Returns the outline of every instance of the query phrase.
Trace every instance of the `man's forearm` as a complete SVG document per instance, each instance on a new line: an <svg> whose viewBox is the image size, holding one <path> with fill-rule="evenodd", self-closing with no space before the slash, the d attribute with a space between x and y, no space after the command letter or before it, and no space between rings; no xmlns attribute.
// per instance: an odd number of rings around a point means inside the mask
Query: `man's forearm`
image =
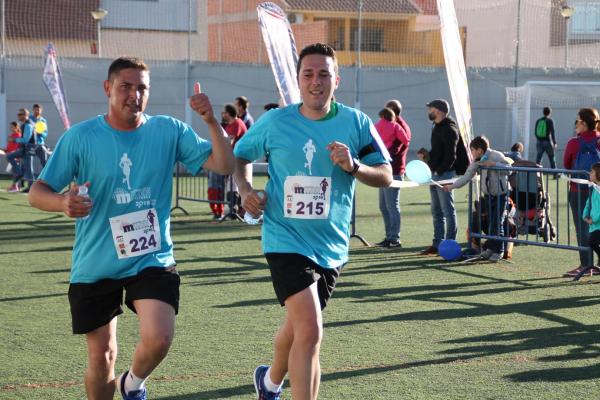
<svg viewBox="0 0 600 400"><path fill-rule="evenodd" d="M360 167L356 173L355 176L359 181L367 185L375 187L387 187L393 182L392 170L389 164L383 164L375 166L372 166L361 164Z"/></svg>
<svg viewBox="0 0 600 400"><path fill-rule="evenodd" d="M253 170L251 162L245 159L235 158L235 165L234 178L241 196L243 194L253 189L252 188L252 184Z"/></svg>
<svg viewBox="0 0 600 400"><path fill-rule="evenodd" d="M216 119L213 122L207 123L212 144L213 150L213 161L214 163L213 168L214 172L224 175L232 174L234 169L234 158L229 138Z"/></svg>
<svg viewBox="0 0 600 400"><path fill-rule="evenodd" d="M30 205L43 211L58 212L63 212L63 195L55 192L46 184L40 181L35 181L31 188L28 195L28 200Z"/></svg>

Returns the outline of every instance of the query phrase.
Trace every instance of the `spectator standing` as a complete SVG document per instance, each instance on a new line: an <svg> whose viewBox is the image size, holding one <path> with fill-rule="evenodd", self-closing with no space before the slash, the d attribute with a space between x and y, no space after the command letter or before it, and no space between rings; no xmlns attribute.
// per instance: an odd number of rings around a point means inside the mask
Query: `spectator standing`
<svg viewBox="0 0 600 400"><path fill-rule="evenodd" d="M387 153L369 118L359 111L332 101L332 96L339 83L339 74L335 51L328 45L316 44L305 47L300 53L297 70L302 103L270 111L264 114L234 148L236 159L236 176L245 209L255 218L264 209L264 223L262 233L263 250L269 266L277 298L286 311L285 319L275 338L275 351L272 366L258 366L253 377L258 399L280 400L283 381L289 370L291 384L291 398L299 400L317 400L320 381L319 354L323 332L322 311L334 290L336 281L348 258L349 228L356 179L371 186L388 186L392 181L391 169L387 163ZM269 151L269 179L264 192L253 188L250 162L263 156ZM310 141L317 151L305 155L301 149Z"/></svg>
<svg viewBox="0 0 600 400"><path fill-rule="evenodd" d="M35 146L34 124L29 117L29 109L23 108L18 111L17 116L22 137L14 140L21 145L19 149L7 155L7 159L13 169L17 174L13 178L13 184L24 178L28 183L28 187L21 190L27 194L34 180L34 162L36 144ZM20 163L16 162L15 159L21 159Z"/></svg>
<svg viewBox="0 0 600 400"><path fill-rule="evenodd" d="M591 165L584 166L584 161L595 154L600 150L600 132L598 132L600 117L597 110L593 108L582 108L578 112L575 124L576 137L570 138L567 143L563 157L563 164L565 169L574 170L590 170ZM576 233L577 242L578 246L586 247L589 243L589 229L583 221L582 216L589 194L589 186L572 182L569 185L568 198ZM577 276L581 269L593 265L592 253L588 250L580 250L579 255L580 264L575 268L565 273L565 275L570 277Z"/></svg>
<svg viewBox="0 0 600 400"><path fill-rule="evenodd" d="M391 163L393 178L397 180L402 180L405 170L405 161L406 155L410 142L410 138L404 130L396 121L396 116L394 112L391 108L385 107L379 113L380 120L374 125L392 159ZM384 222L385 236L384 240L375 245L381 247L390 248L401 247L400 233L401 229L400 194L400 188L389 188L381 187L379 190L379 206Z"/></svg>
<svg viewBox="0 0 600 400"><path fill-rule="evenodd" d="M12 120L9 125L9 133L7 139L7 146L5 150L5 155L8 155L14 152L19 150L20 144L16 141L22 137L21 131L17 122ZM11 185L6 191L14 193L19 191L18 178L19 171L15 170L9 162L10 167L11 165L10 171L12 175L13 181ZM20 158L14 158L14 162L20 166L21 160Z"/></svg>
<svg viewBox="0 0 600 400"><path fill-rule="evenodd" d="M507 204L507 196L509 192L508 171L481 169L481 188L483 196L481 207L487 211L488 228L487 233L491 236L504 236L504 232ZM465 185L473 179L481 167L510 167L510 162L501 152L491 149L488 139L484 136L478 136L471 141L469 146L473 160L464 175L459 178L452 184L444 186L444 191L449 192ZM496 263L502 258L504 251L504 241L489 239L483 246L484 250L479 257Z"/></svg>
<svg viewBox="0 0 600 400"><path fill-rule="evenodd" d="M443 99L437 99L428 103L428 117L433 123L431 138L430 158L428 164L432 172L432 180L437 181L450 179L456 177L455 164L457 157L457 148L459 141L459 132L455 121L448 116L449 110L449 103ZM421 255L438 255L438 245L445 239L456 239L457 231L457 219L454 201L454 190L447 192L435 185L431 185L430 190L434 233L431 245L422 251Z"/></svg>
<svg viewBox="0 0 600 400"><path fill-rule="evenodd" d="M389 108L394 112L396 121L402 128L405 132L409 140L410 140L412 136L410 127L401 114L403 109L402 105L400 101L396 99L392 99L387 102L385 106ZM403 155L403 161L405 164L407 148Z"/></svg>
<svg viewBox="0 0 600 400"><path fill-rule="evenodd" d="M225 185L226 177L215 172L209 171L208 174L208 187L207 191L209 203L209 206L213 215L213 220L219 220L223 218L224 208L224 204L220 202L224 200Z"/></svg>
<svg viewBox="0 0 600 400"><path fill-rule="evenodd" d="M232 147L237 143L246 132L247 128L245 124L242 119L238 117L238 112L236 108L233 104L229 103L225 105L221 115L224 128L229 137L231 141Z"/></svg>
<svg viewBox="0 0 600 400"><path fill-rule="evenodd" d="M600 262L600 181L600 163L595 163L590 170L590 180L593 184L592 188L582 215L584 222L589 225L589 243L590 247L596 254ZM600 268L597 266L591 266L589 273L592 274L600 274Z"/></svg>
<svg viewBox="0 0 600 400"><path fill-rule="evenodd" d="M536 164L541 164L544 153L548 154L547 155L552 169L556 169L555 151L557 144L555 136L555 129L553 119L550 117L552 112L551 107L543 107L543 116L536 121L535 126L535 135L537 140L536 145L537 154L536 157Z"/></svg>
<svg viewBox="0 0 600 400"><path fill-rule="evenodd" d="M236 144L248 130L244 122L238 116L238 109L232 104L229 103L224 106L224 110L222 112L222 119L224 128L230 139L233 148ZM243 216L244 211L241 205L241 199L239 195L238 189L232 176L227 178L225 185L228 185L229 193L227 198L231 208L230 213L238 214L239 216Z"/></svg>
<svg viewBox="0 0 600 400"><path fill-rule="evenodd" d="M235 106L237 109L237 115L241 118L245 125L248 130L254 123L254 119L250 113L248 109L250 104L248 99L244 96L240 96L235 98Z"/></svg>
<svg viewBox="0 0 600 400"><path fill-rule="evenodd" d="M48 135L48 131L47 120L42 116L43 111L43 107L39 104L35 103L32 107L33 114L30 118L34 124L35 144L35 154L40 161L42 168L46 164L48 156L48 149L46 145L46 140Z"/></svg>
<svg viewBox="0 0 600 400"><path fill-rule="evenodd" d="M52 156L29 194L30 205L46 211L62 212L69 217L77 218L69 292L73 333L87 335L88 365L85 375L87 399L112 399L116 388L124 400L146 400L145 380L166 356L173 339L179 302L179 276L176 270L171 237L169 230L172 193L172 171L177 162L181 162L194 174L204 167L226 175L232 172L233 158L230 145L212 110L212 105L197 83L190 104L207 125L211 142L199 138L191 127L169 116L151 116L144 113L149 96L151 74L143 60L131 57L121 57L111 63L103 89L108 99L108 112L73 126L62 136ZM114 373L117 351L117 316L122 313L123 290L125 290L125 303L138 317L140 339L134 352L131 367L116 380ZM89 198L78 195L80 185L89 186ZM70 182L75 182L69 191L60 193ZM131 162L123 163L125 157Z"/></svg>

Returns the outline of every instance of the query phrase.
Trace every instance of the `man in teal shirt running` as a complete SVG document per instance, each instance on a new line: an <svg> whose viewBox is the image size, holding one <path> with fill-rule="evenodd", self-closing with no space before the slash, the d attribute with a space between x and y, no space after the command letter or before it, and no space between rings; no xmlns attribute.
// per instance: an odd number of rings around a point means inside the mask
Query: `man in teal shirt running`
<svg viewBox="0 0 600 400"><path fill-rule="evenodd" d="M234 151L236 158L236 177L245 210L255 217L264 211L265 216L262 234L263 250L269 266L277 298L286 311L285 320L275 338L275 354L271 366L259 366L253 375L258 400L279 400L285 374L290 373L292 398L296 400L313 400L317 398L320 381L319 350L323 332L322 311L334 289L337 277L348 258L349 232L355 179L372 186L389 186L392 180L389 156L370 119L362 112L332 101L333 94L340 81L335 51L326 44L309 45L300 53L297 71L302 103L271 111L263 115L238 143ZM251 184L252 174L250 162L263 157L267 152L269 156L268 172L270 177L264 192L254 189Z"/></svg>
<svg viewBox="0 0 600 400"><path fill-rule="evenodd" d="M47 211L60 212L77 219L69 291L69 299L74 333L87 335L88 365L85 375L85 384L88 399L113 399L115 385L124 400L146 400L145 380L166 356L172 341L179 300L179 277L176 270L169 227L173 168L179 160L195 175L202 167L224 175L232 173L234 161L228 138L213 114L212 105L197 83L190 104L207 125L211 141L200 139L189 125L168 116L151 116L144 113L149 96L150 82L149 68L141 59L123 56L111 64L103 87L108 100L108 112L75 125L62 136L53 154L29 193L31 206ZM117 352L117 315L122 314L123 290L125 290L125 304L138 315L140 337L129 369L116 380L114 370ZM71 189L61 194L62 189L70 185Z"/></svg>

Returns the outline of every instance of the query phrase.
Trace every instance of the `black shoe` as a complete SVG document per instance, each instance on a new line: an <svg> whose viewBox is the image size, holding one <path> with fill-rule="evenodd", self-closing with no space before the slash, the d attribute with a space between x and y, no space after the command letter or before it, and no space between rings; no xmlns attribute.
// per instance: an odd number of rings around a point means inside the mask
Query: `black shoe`
<svg viewBox="0 0 600 400"><path fill-rule="evenodd" d="M402 246L400 241L394 240L396 241L390 240L388 240L388 242L386 246L384 247L391 248L401 248Z"/></svg>
<svg viewBox="0 0 600 400"><path fill-rule="evenodd" d="M382 241L374 244L375 247L388 247L388 245L390 242L387 238Z"/></svg>
<svg viewBox="0 0 600 400"><path fill-rule="evenodd" d="M27 187L23 189L22 188L21 193L29 193L30 189L30 187Z"/></svg>

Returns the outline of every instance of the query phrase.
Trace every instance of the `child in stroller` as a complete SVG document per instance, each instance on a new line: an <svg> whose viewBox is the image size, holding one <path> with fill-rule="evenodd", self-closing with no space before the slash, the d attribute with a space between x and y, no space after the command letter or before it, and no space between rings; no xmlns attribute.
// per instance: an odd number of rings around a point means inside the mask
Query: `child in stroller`
<svg viewBox="0 0 600 400"><path fill-rule="evenodd" d="M511 187L510 197L515 205L516 211L514 220L517 228L517 235L536 235L536 242L539 236L546 243L556 239L556 231L554 226L550 219L550 198L546 190L543 177L540 172L526 171L515 171L510 175L509 180ZM511 166L518 167L541 168L541 166L531 161L521 160L516 162Z"/></svg>

